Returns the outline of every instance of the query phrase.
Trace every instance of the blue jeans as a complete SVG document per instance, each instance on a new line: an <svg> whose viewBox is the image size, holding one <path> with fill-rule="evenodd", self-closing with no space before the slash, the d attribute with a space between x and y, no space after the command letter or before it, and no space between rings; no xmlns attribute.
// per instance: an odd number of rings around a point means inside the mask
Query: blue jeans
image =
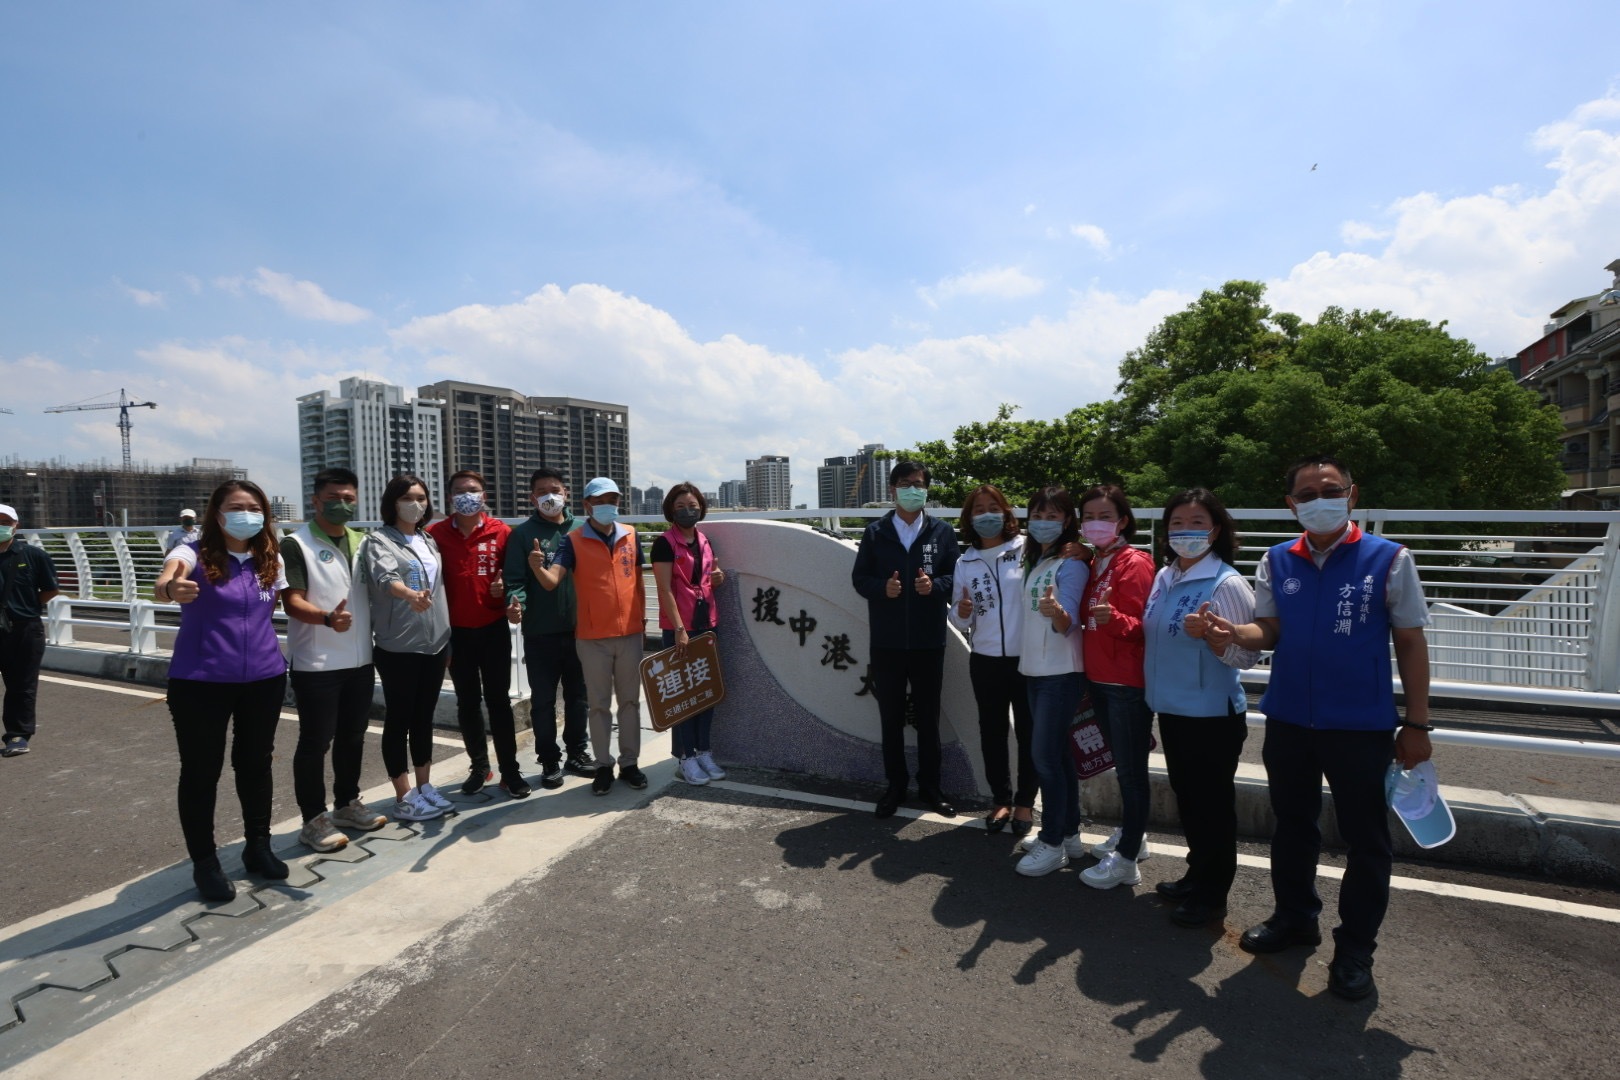
<svg viewBox="0 0 1620 1080"><path fill-rule="evenodd" d="M1043 842L1055 846L1079 832L1080 810L1078 773L1070 746L1069 734L1085 684L1085 678L1080 672L1048 676L1027 676L1025 680L1033 721L1031 753L1038 779L1042 802L1042 826L1037 836Z"/></svg>
<svg viewBox="0 0 1620 1080"><path fill-rule="evenodd" d="M711 708L678 724L671 730L672 750L679 761L698 753L708 752L711 747L710 736L713 712ZM664 649L675 646L675 630L667 629L662 631L662 642Z"/></svg>
<svg viewBox="0 0 1620 1080"><path fill-rule="evenodd" d="M1120 839L1116 849L1120 856L1134 860L1138 857L1144 838L1150 810L1149 755L1153 714L1146 704L1144 690L1133 686L1092 682L1090 686L1091 698L1097 721L1107 730L1115 763L1115 772L1120 791L1123 810Z"/></svg>

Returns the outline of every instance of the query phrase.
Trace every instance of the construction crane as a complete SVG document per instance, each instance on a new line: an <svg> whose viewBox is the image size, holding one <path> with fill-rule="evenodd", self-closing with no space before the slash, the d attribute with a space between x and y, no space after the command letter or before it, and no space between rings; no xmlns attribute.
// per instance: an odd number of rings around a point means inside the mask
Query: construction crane
<svg viewBox="0 0 1620 1080"><path fill-rule="evenodd" d="M158 403L147 401L136 401L128 399L125 390L120 389L118 403L110 402L66 405L45 409L45 413L61 413L75 411L103 410L116 408L120 410L120 417L117 425L121 431L123 469L128 472L132 467L130 439L132 424L129 418L129 409L143 407L156 408Z"/></svg>

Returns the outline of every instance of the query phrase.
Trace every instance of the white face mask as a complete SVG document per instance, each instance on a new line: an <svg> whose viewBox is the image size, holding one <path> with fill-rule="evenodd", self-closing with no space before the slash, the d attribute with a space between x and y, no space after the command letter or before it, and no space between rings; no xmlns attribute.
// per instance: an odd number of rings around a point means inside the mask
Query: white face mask
<svg viewBox="0 0 1620 1080"><path fill-rule="evenodd" d="M1211 541L1211 530L1173 530L1168 533L1167 542L1170 548L1179 556L1189 559L1196 559L1210 549Z"/></svg>
<svg viewBox="0 0 1620 1080"><path fill-rule="evenodd" d="M1295 506L1296 517L1307 531L1319 534L1331 534L1343 528L1349 521L1349 498L1335 499L1320 498Z"/></svg>
<svg viewBox="0 0 1620 1080"><path fill-rule="evenodd" d="M541 514L548 517L554 517L559 515L563 512L565 505L565 498L559 493L548 493L536 501L536 507Z"/></svg>
<svg viewBox="0 0 1620 1080"><path fill-rule="evenodd" d="M412 524L419 522L426 514L427 508L425 503L412 500L398 500L396 504L396 512L399 519Z"/></svg>

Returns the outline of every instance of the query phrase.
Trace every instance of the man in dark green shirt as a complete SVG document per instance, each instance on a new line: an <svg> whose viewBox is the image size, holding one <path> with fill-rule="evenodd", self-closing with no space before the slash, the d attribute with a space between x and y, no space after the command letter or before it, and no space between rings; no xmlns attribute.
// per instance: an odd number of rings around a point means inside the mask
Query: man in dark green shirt
<svg viewBox="0 0 1620 1080"><path fill-rule="evenodd" d="M541 784L548 789L562 786L564 770L586 778L594 775L594 761L588 750L586 689L583 671L575 649L576 598L573 582L567 578L552 592L541 587L531 571L529 557L538 551L548 567L564 537L578 525L569 508L569 494L560 472L542 467L531 475L531 496L536 512L513 529L506 551L504 573L508 596L521 604L526 674L530 685L530 707L537 757L543 768ZM555 701L560 682L563 694L562 748L556 741Z"/></svg>
<svg viewBox="0 0 1620 1080"><path fill-rule="evenodd" d="M0 756L13 757L29 753L29 742L36 730L37 685L45 647L43 616L46 604L59 592L53 561L43 549L20 541L16 537L17 511L9 505L0 504L0 678L5 687L3 709L4 738Z"/></svg>

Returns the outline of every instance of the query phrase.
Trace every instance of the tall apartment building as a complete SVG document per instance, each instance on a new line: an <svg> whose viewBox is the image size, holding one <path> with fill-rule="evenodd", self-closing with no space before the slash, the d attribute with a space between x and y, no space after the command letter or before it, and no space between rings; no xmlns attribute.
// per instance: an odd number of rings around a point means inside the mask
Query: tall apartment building
<svg viewBox="0 0 1620 1080"><path fill-rule="evenodd" d="M129 470L105 462L69 465L57 460L49 463L8 459L0 465L0 502L17 508L23 528L97 527L126 524L133 526L166 526L175 524L182 508L203 513L211 493L222 481L248 479L247 470L235 467L230 459L194 458L189 465L162 467L144 466Z"/></svg>
<svg viewBox="0 0 1620 1080"><path fill-rule="evenodd" d="M592 478L603 476L613 479L622 492L629 492L631 460L628 408L624 405L563 397L529 397L529 401L539 416L544 464L563 473L578 508L584 486Z"/></svg>
<svg viewBox="0 0 1620 1080"><path fill-rule="evenodd" d="M443 469L446 479L461 470L480 472L486 483L486 503L496 516L508 518L525 516L529 510L529 475L543 464L550 464L545 453L541 415L529 398L511 389L447 380L418 388L419 397L443 401L442 423Z"/></svg>
<svg viewBox="0 0 1620 1080"><path fill-rule="evenodd" d="M855 455L826 458L825 464L817 469L818 504L822 508L857 508L872 502L881 502L887 498L887 475L888 461L877 456L886 449L882 443L864 445Z"/></svg>
<svg viewBox="0 0 1620 1080"><path fill-rule="evenodd" d="M341 466L353 470L359 478L359 515L362 520L378 519L382 494L391 477L404 471L420 476L427 484L436 506L444 506L442 411L439 401L421 397L408 401L404 388L375 380L353 377L342 380L337 397L324 390L297 398L302 481L301 514L307 511L313 494L312 479L323 468Z"/></svg>
<svg viewBox="0 0 1620 1080"><path fill-rule="evenodd" d="M732 508L740 508L748 505L747 485L743 479L723 481L720 485L718 495L718 506Z"/></svg>
<svg viewBox="0 0 1620 1080"><path fill-rule="evenodd" d="M758 509L793 509L792 488L790 476L789 457L780 455L767 455L746 461L746 481L749 500Z"/></svg>

